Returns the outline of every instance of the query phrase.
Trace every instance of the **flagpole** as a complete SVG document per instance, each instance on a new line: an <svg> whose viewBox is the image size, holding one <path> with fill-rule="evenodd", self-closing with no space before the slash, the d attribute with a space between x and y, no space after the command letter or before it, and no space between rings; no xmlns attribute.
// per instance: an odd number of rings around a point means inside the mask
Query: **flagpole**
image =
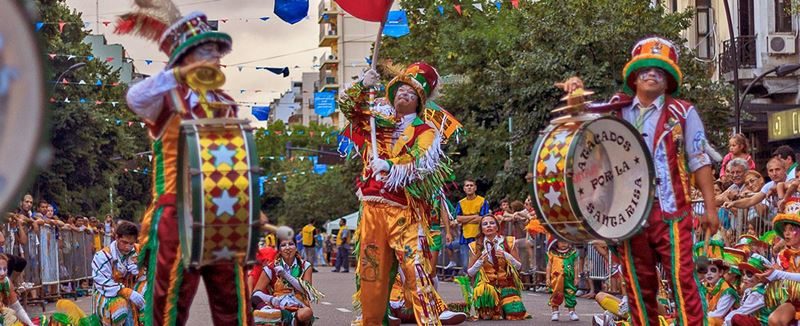
<svg viewBox="0 0 800 326"><path fill-rule="evenodd" d="M378 31L374 47L374 50L371 63L371 69L376 70L379 55L383 31L390 11L394 1L395 0L391 0L382 20ZM370 115L370 131L372 155L373 159L379 158L378 157L375 116L374 118L374 113ZM373 88L370 92L370 103L374 106L375 89Z"/></svg>

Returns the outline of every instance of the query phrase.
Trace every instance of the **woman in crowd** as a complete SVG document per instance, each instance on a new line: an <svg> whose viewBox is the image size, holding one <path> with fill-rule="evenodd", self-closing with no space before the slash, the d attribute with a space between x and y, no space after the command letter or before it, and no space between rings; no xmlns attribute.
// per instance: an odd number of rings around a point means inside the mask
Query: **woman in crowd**
<svg viewBox="0 0 800 326"><path fill-rule="evenodd" d="M529 317L520 297L522 286L519 276L518 270L521 266L516 248L514 247L515 237L504 237L498 234L500 224L497 218L493 216L484 216L481 221L481 232L469 246L470 250L470 263L468 271L468 275L474 279L473 297L473 304L481 319L502 320L521 320Z"/></svg>
<svg viewBox="0 0 800 326"><path fill-rule="evenodd" d="M263 272L254 286L252 297L252 304L255 309L254 316L256 323L296 325L312 325L314 318L311 303L316 303L322 294L312 287L312 273L311 264L300 257L293 239L282 239L279 243L279 254L274 262L263 267Z"/></svg>

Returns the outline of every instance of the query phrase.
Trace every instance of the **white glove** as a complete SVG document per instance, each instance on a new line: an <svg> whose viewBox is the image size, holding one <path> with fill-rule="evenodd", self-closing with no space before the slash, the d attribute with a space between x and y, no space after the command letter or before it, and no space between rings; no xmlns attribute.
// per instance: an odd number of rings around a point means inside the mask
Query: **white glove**
<svg viewBox="0 0 800 326"><path fill-rule="evenodd" d="M373 69L368 69L364 74L364 76L362 80L362 84L366 87L370 87L375 86L378 82L380 78L380 77L377 71Z"/></svg>
<svg viewBox="0 0 800 326"><path fill-rule="evenodd" d="M375 158L377 159L373 159L370 163L370 167L373 171L373 176L377 175L382 171L389 171L391 167L387 161L379 158Z"/></svg>
<svg viewBox="0 0 800 326"><path fill-rule="evenodd" d="M276 265L274 268L274 270L277 276L283 276L286 272L286 270L280 265Z"/></svg>
<svg viewBox="0 0 800 326"><path fill-rule="evenodd" d="M138 270L138 266L134 263L130 264L129 263L126 267L128 273L133 275L137 275L139 274Z"/></svg>
<svg viewBox="0 0 800 326"><path fill-rule="evenodd" d="M130 301L136 305L140 310L144 307L145 303L144 297L136 291L131 291L131 293L129 297Z"/></svg>

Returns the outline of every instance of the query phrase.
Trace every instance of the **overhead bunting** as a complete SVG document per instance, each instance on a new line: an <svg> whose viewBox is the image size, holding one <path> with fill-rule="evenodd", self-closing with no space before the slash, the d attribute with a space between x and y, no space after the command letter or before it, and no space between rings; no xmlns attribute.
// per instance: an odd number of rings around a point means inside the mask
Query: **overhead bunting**
<svg viewBox="0 0 800 326"><path fill-rule="evenodd" d="M384 28L383 34L390 37L398 38L406 35L410 33L408 22L405 10L396 10L394 11L390 11L387 18L387 21Z"/></svg>
<svg viewBox="0 0 800 326"><path fill-rule="evenodd" d="M304 19L308 14L309 5L308 0L275 0L274 14L289 24L294 24Z"/></svg>
<svg viewBox="0 0 800 326"><path fill-rule="evenodd" d="M259 121L266 121L269 119L270 107L268 106L253 106L251 111L252 115L256 117Z"/></svg>

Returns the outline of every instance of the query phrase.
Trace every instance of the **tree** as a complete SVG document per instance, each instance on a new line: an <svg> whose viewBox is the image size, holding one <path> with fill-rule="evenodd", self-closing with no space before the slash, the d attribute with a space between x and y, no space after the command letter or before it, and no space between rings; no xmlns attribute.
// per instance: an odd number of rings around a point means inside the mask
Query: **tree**
<svg viewBox="0 0 800 326"><path fill-rule="evenodd" d="M465 142L455 147L452 157L458 181L469 175L477 178L479 186L494 202L504 197L523 198L526 194L524 177L529 168L530 151L539 131L548 124L549 111L557 106L563 92L554 87L554 83L575 75L582 77L588 88L597 92L596 99L607 98L621 89L622 81L621 71L635 42L645 36L657 34L669 39L681 41L681 32L690 26L693 15L691 11L668 13L660 6L651 7L649 2L637 0L583 0L569 1L547 0L520 3L519 9L512 9L506 1L499 12L490 2L483 1L483 12L464 5L461 16L448 6L442 15L434 3L423 0L405 0L401 4L407 11L411 34L398 39L386 39L382 50L382 56L400 64L423 60L433 64L447 80L455 80L442 86L442 96L436 101L460 118L468 132ZM680 64L685 76L682 97L696 103L710 133L712 144L722 144L722 131L726 130L730 110L726 104L730 92L727 86L710 80L709 65L696 60L693 52L683 47Z"/></svg>
<svg viewBox="0 0 800 326"><path fill-rule="evenodd" d="M39 32L44 50L42 60L51 65L45 77L55 91L50 95L51 143L54 153L50 165L41 172L32 188L33 196L55 203L61 215L68 214L92 215L110 212L109 191L116 191L118 195L115 200L123 204L118 211L123 218L135 219L149 200L149 177L125 175L122 163L136 160L134 153L148 150L148 138L143 129L119 122L136 120L125 105L123 88L113 86L119 82L118 73L110 69L103 60L87 60L91 53L90 46L82 42L88 33L81 29L84 25L80 14L68 8L63 0L38 0L39 19L44 22L64 22L63 30L55 23L44 24ZM65 76L69 81L86 81L85 85L70 84L62 85L55 78L74 64L85 61L86 66ZM102 99L118 103L95 103L94 99ZM46 54L59 54L50 60ZM102 85L95 86L98 79Z"/></svg>

